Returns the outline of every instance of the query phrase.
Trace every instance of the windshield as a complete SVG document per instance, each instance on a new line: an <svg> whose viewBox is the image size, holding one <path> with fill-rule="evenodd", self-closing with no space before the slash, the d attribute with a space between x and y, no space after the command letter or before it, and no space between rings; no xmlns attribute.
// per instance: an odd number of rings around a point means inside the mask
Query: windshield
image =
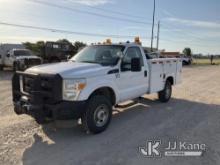
<svg viewBox="0 0 220 165"><path fill-rule="evenodd" d="M123 51L125 47L124 46L116 45L96 45L94 46L90 46L83 49L72 58L71 61L77 62L94 63L110 66L118 64L117 63L119 58Z"/></svg>
<svg viewBox="0 0 220 165"><path fill-rule="evenodd" d="M30 56L33 54L28 50L15 50L14 52L14 56Z"/></svg>

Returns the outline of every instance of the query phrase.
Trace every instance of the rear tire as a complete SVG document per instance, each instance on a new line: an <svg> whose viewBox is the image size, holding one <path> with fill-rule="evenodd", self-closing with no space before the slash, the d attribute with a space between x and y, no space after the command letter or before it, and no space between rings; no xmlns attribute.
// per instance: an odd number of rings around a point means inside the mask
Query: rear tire
<svg viewBox="0 0 220 165"><path fill-rule="evenodd" d="M83 113L82 122L83 126L86 132L90 132L96 134L103 132L108 126L111 120L112 114L112 106L110 101L107 97L100 95L96 95L90 98L88 103L87 108L84 114Z"/></svg>
<svg viewBox="0 0 220 165"><path fill-rule="evenodd" d="M170 81L167 80L165 84L165 86L163 90L158 93L159 100L162 102L164 102L164 103L169 101L171 97L172 93L172 86L170 82Z"/></svg>

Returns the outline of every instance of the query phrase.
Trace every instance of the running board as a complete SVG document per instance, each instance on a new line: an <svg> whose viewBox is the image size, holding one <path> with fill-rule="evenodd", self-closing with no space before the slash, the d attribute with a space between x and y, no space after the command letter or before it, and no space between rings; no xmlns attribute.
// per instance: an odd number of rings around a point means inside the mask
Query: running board
<svg viewBox="0 0 220 165"><path fill-rule="evenodd" d="M142 98L143 97L140 97L129 101L123 102L119 104L115 105L115 108L126 108L130 107L139 103Z"/></svg>

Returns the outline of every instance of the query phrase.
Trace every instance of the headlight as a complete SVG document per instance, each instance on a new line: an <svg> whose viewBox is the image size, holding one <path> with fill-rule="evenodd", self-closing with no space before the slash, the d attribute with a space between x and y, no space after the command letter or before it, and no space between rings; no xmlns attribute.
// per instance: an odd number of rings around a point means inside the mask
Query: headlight
<svg viewBox="0 0 220 165"><path fill-rule="evenodd" d="M67 80L63 80L63 100L65 100L72 101L77 99L81 91L85 88L86 84L86 80L84 79L65 79Z"/></svg>

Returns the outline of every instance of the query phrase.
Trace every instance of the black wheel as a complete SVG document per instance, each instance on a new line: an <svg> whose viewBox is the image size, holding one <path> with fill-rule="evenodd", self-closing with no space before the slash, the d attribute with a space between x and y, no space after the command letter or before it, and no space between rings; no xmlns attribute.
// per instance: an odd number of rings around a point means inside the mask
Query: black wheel
<svg viewBox="0 0 220 165"><path fill-rule="evenodd" d="M112 114L112 106L110 101L107 97L99 95L92 96L88 103L87 108L82 118L82 123L85 130L85 131L90 132L95 134L103 132L108 126L111 120Z"/></svg>
<svg viewBox="0 0 220 165"><path fill-rule="evenodd" d="M189 63L185 61L184 62L183 60L182 65L189 65Z"/></svg>
<svg viewBox="0 0 220 165"><path fill-rule="evenodd" d="M170 100L172 93L172 86L170 82L170 81L167 80L165 84L165 86L163 90L158 93L159 100L162 102L168 102Z"/></svg>

